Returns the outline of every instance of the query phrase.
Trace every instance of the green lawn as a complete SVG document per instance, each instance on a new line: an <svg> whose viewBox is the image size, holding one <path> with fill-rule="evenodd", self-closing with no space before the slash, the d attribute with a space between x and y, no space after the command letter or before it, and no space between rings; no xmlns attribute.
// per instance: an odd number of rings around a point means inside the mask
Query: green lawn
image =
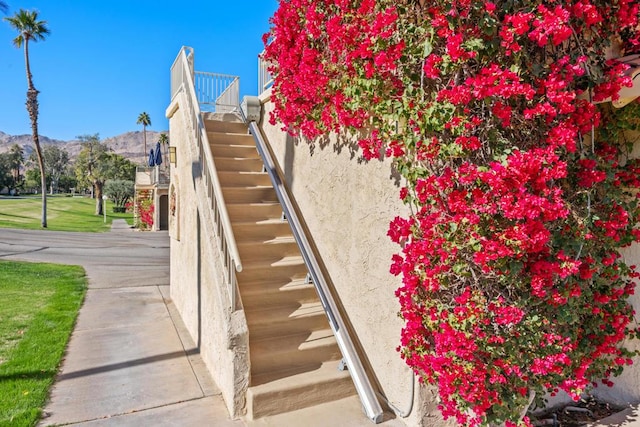
<svg viewBox="0 0 640 427"><path fill-rule="evenodd" d="M133 215L129 213L115 214L112 211L113 204L107 200L107 208L106 225L103 216L95 216L95 199L81 197L47 196L47 225L49 230L58 231L102 232L110 230L112 220L122 218L132 225ZM42 205L40 196L0 197L0 228L41 229L41 213Z"/></svg>
<svg viewBox="0 0 640 427"><path fill-rule="evenodd" d="M87 285L84 271L81 267L39 263L13 262L0 260L0 426L34 426L38 421L62 357L85 293Z"/></svg>

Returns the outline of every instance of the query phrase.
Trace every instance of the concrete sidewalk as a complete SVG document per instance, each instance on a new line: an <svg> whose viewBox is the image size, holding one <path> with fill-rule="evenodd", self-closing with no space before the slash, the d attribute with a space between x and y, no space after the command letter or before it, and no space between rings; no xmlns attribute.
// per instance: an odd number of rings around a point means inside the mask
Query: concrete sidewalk
<svg viewBox="0 0 640 427"><path fill-rule="evenodd" d="M82 265L88 273L89 287L49 402L45 408L45 417L39 425L118 426L244 426L243 422L230 420L223 402L169 297L169 240L166 232L146 233L133 231L122 221L115 221L111 233L95 234L0 229L0 258L7 259Z"/></svg>

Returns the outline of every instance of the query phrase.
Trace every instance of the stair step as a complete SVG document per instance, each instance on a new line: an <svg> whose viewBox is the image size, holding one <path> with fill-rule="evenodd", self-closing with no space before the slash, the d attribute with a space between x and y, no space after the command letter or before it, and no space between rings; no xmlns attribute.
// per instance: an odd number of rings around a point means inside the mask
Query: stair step
<svg viewBox="0 0 640 427"><path fill-rule="evenodd" d="M292 369L287 372L276 372L254 377L250 381L255 384L249 387L247 395L247 418L251 420L266 416L292 411L308 407L354 395L355 391L350 375L347 370L341 372L337 368L339 361L331 361L318 365L311 365L307 369L301 368Z"/></svg>
<svg viewBox="0 0 640 427"><path fill-rule="evenodd" d="M331 329L319 330L286 336L279 336L266 339L250 339L251 374L258 376L264 373L281 371L314 365L318 365L331 360L340 360L342 356Z"/></svg>
<svg viewBox="0 0 640 427"><path fill-rule="evenodd" d="M238 242L256 241L255 242L267 241L284 237L292 236L292 232L289 223L280 219L271 219L273 220L268 220L248 222L236 222L232 223L234 234Z"/></svg>
<svg viewBox="0 0 640 427"><path fill-rule="evenodd" d="M209 120L205 114L205 118L204 122L207 132L220 132L229 133L248 134L248 126L244 123L240 121L236 122L229 121L213 120Z"/></svg>
<svg viewBox="0 0 640 427"><path fill-rule="evenodd" d="M314 302L282 307L264 306L256 310L247 310L245 307L245 314L249 328L249 334L252 339L264 339L272 337L285 336L320 330L329 328L329 323L320 301Z"/></svg>
<svg viewBox="0 0 640 427"><path fill-rule="evenodd" d="M223 187L222 190L225 202L228 204L241 203L243 204L248 203L260 203L267 202L271 203L278 202L277 196L272 186L265 186L261 187Z"/></svg>
<svg viewBox="0 0 640 427"><path fill-rule="evenodd" d="M301 256L294 256L281 259L275 262L265 262L243 263L243 268L242 272L237 273L238 282L240 287L249 286L253 286L262 283L287 283L294 280L304 279L306 277L308 270Z"/></svg>
<svg viewBox="0 0 640 427"><path fill-rule="evenodd" d="M214 157L215 166L217 171L246 172L262 172L263 164L262 160L259 158L238 158L218 157Z"/></svg>
<svg viewBox="0 0 640 427"><path fill-rule="evenodd" d="M280 220L282 216L282 206L278 203L275 202L271 203L254 203L232 204L227 204L227 210L231 221L233 225L240 223Z"/></svg>
<svg viewBox="0 0 640 427"><path fill-rule="evenodd" d="M248 242L244 242L240 239L236 239L240 256L244 264L255 263L266 263L273 264L283 259L296 256L300 256L300 251L298 246L292 236L277 238L269 241L259 242L252 241Z"/></svg>
<svg viewBox="0 0 640 427"><path fill-rule="evenodd" d="M232 187L236 186L240 187L249 186L272 186L271 181L268 174L263 172L225 171L218 171L219 181L223 187Z"/></svg>
<svg viewBox="0 0 640 427"><path fill-rule="evenodd" d="M248 285L242 287L242 292L241 296L243 305L247 311L255 310L265 306L297 306L318 301L318 295L314 285L311 283L307 283L303 278L286 282L266 281L259 283L254 286Z"/></svg>
<svg viewBox="0 0 640 427"><path fill-rule="evenodd" d="M256 148L255 141L252 135L246 133L246 131L243 133L211 132L207 132L207 138L211 146L217 145L224 146L231 145L247 147L247 148L251 147L255 150Z"/></svg>
<svg viewBox="0 0 640 427"><path fill-rule="evenodd" d="M222 157L225 158L247 158L260 159L259 154L254 146L236 145L219 144L215 144L210 142L210 147L214 158Z"/></svg>

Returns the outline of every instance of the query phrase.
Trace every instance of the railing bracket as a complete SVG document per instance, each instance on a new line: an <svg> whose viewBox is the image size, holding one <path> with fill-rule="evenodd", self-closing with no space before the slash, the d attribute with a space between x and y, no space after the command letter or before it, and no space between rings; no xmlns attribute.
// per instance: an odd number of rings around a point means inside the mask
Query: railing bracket
<svg viewBox="0 0 640 427"><path fill-rule="evenodd" d="M341 359L341 360L338 365L337 369L340 371L343 371L348 370L348 367L344 359Z"/></svg>

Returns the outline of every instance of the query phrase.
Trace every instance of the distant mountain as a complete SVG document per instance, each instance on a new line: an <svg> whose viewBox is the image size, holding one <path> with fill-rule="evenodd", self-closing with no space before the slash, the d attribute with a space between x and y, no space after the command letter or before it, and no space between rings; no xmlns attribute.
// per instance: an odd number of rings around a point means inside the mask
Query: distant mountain
<svg viewBox="0 0 640 427"><path fill-rule="evenodd" d="M121 155L138 164L146 164L149 150L155 147L161 133L168 133L168 131L159 132L147 130L146 134L147 144L147 154L143 153L144 149L143 131L133 131L100 140L107 145L114 152ZM8 135L0 130L0 153L6 152L10 150L11 146L17 144L23 148L26 157L28 157L34 149L31 135ZM52 139L40 134L40 142L43 147L50 144L55 144L65 149L73 160L82 149L81 142L77 140L67 141Z"/></svg>

